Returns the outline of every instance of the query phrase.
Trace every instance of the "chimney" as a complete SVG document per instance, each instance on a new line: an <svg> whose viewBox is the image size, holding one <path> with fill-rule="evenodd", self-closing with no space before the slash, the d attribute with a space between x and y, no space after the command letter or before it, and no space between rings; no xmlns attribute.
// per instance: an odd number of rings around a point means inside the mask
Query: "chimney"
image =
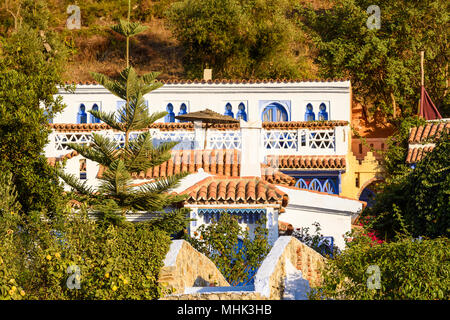
<svg viewBox="0 0 450 320"><path fill-rule="evenodd" d="M212 69L207 68L209 69L204 69L203 79L206 81L212 80Z"/></svg>

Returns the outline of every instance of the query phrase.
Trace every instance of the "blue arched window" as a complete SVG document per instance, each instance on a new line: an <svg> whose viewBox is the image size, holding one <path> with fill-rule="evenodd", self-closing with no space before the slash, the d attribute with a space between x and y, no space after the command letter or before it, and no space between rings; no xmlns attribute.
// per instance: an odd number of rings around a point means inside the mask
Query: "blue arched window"
<svg viewBox="0 0 450 320"><path fill-rule="evenodd" d="M305 117L305 121L314 121L315 119L315 115L313 111L313 107L311 103L308 103L306 107Z"/></svg>
<svg viewBox="0 0 450 320"><path fill-rule="evenodd" d="M187 107L185 103L182 103L180 107L180 111L179 111L178 115L182 115L187 114ZM186 121L178 120L180 121L178 122L188 122Z"/></svg>
<svg viewBox="0 0 450 320"><path fill-rule="evenodd" d="M281 104L277 103L273 103L265 107L262 113L262 121L265 122L271 122L288 121L288 114L286 110Z"/></svg>
<svg viewBox="0 0 450 320"><path fill-rule="evenodd" d="M316 179L314 179L310 182L309 187L308 189L311 190L317 191L321 192L322 190L322 186L319 180L315 178Z"/></svg>
<svg viewBox="0 0 450 320"><path fill-rule="evenodd" d="M229 103L227 103L225 107L225 111L224 115L229 116L234 118L234 113L232 111L232 105Z"/></svg>
<svg viewBox="0 0 450 320"><path fill-rule="evenodd" d="M322 192L325 192L331 194L337 194L335 185L332 180L328 179L324 181L322 188Z"/></svg>
<svg viewBox="0 0 450 320"><path fill-rule="evenodd" d="M95 116L91 114L90 117L91 124L92 123L100 123L100 119L96 118ZM99 111L99 108L97 104L94 104L91 110L94 111Z"/></svg>
<svg viewBox="0 0 450 320"><path fill-rule="evenodd" d="M87 123L87 117L86 108L84 104L81 104L79 108L79 111L77 115L77 123L79 124L83 123Z"/></svg>
<svg viewBox="0 0 450 320"><path fill-rule="evenodd" d="M170 103L169 103L166 108L166 110L168 113L165 118L165 122L175 122L175 113L173 111L173 105Z"/></svg>
<svg viewBox="0 0 450 320"><path fill-rule="evenodd" d="M244 103L241 102L238 107L238 111L236 117L238 120L243 119L241 120L247 121L247 115L245 111L245 107Z"/></svg>
<svg viewBox="0 0 450 320"><path fill-rule="evenodd" d="M320 121L324 121L328 120L328 112L326 111L326 107L325 103L321 103L319 107L318 120Z"/></svg>
<svg viewBox="0 0 450 320"><path fill-rule="evenodd" d="M301 178L296 182L295 187L297 187L303 189L308 189L308 187L306 181L303 179Z"/></svg>

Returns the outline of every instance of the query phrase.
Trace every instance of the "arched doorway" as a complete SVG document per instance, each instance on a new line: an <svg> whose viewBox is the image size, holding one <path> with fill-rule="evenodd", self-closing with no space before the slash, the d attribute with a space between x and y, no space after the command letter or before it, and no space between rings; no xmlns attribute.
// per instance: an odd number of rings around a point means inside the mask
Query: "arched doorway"
<svg viewBox="0 0 450 320"><path fill-rule="evenodd" d="M375 178L369 181L361 188L358 199L361 201L365 201L367 203L367 207L372 207L375 203L375 198L377 191L377 185L380 181L381 180Z"/></svg>
<svg viewBox="0 0 450 320"><path fill-rule="evenodd" d="M288 121L288 112L287 112L285 107L279 103L273 102L265 107L262 113L262 121L265 122L273 122Z"/></svg>

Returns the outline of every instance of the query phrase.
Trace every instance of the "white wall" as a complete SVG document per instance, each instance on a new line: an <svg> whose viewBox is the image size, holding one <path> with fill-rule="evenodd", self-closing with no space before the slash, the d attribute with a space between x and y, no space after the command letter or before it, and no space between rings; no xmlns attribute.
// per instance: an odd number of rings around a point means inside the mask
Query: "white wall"
<svg viewBox="0 0 450 320"><path fill-rule="evenodd" d="M234 113L236 117L238 103L243 102L246 106L246 110L249 121L261 120L261 109L270 102L279 102L287 107L291 106L291 121L303 121L307 103L312 103L317 118L319 104L323 102L328 106L327 111L329 115L329 120L351 120L350 99L350 81L339 81L337 82L303 82L281 83L239 84L168 84L146 95L151 111L165 111L169 102L173 103L175 115L179 112L180 103L186 103L189 112L198 111L208 108L222 114L225 112L225 106L228 101L232 104ZM78 85L75 93L71 94L61 90L60 94L68 107L52 121L56 123L75 123L79 105L85 103L87 112L94 103L98 104L101 110L110 112L116 110L117 101L121 100L99 85ZM90 120L90 115L88 115L88 123Z"/></svg>
<svg viewBox="0 0 450 320"><path fill-rule="evenodd" d="M321 228L320 233L325 236L333 236L334 242L341 250L345 248L344 234L351 231L352 218L360 212L363 208L363 203L359 201L332 195L293 188L278 186L276 187L285 192L289 195L289 201L285 212L279 215L279 220L291 224L295 228L309 227L309 234L313 235L315 232L314 222L318 222Z"/></svg>

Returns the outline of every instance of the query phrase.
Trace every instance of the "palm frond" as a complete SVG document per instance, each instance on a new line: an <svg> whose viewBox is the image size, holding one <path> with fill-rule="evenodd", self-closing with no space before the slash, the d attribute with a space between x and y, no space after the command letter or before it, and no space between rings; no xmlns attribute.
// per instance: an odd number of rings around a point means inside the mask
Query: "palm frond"
<svg viewBox="0 0 450 320"><path fill-rule="evenodd" d="M120 19L118 24L111 27L112 30L120 34L125 37L132 37L146 30L148 27L143 25L138 22L128 22L130 21Z"/></svg>
<svg viewBox="0 0 450 320"><path fill-rule="evenodd" d="M86 195L90 195L94 194L95 190L91 187L87 185L86 181L82 182L78 179L75 175L66 173L63 170L59 169L57 171L57 175L68 185L74 189L81 194Z"/></svg>

